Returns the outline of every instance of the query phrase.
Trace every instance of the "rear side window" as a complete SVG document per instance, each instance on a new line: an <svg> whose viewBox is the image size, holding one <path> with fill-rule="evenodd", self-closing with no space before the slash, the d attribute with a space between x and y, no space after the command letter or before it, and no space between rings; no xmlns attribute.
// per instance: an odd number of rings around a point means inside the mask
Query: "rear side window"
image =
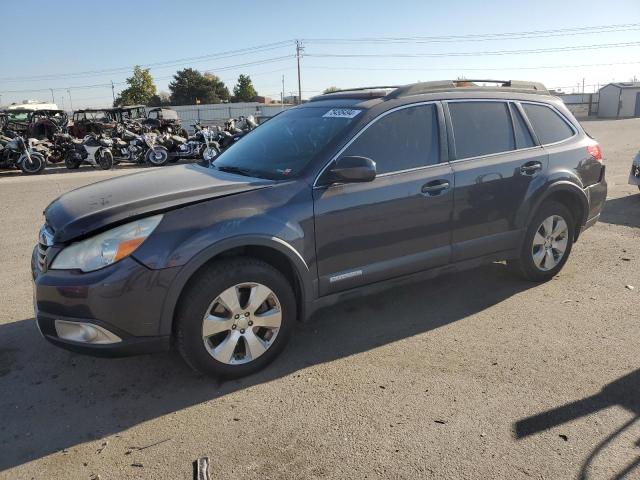
<svg viewBox="0 0 640 480"><path fill-rule="evenodd" d="M514 125L515 129L515 134L516 146L518 149L531 147L535 146L534 142L528 129L526 124L519 111L515 105L511 104L511 111Z"/></svg>
<svg viewBox="0 0 640 480"><path fill-rule="evenodd" d="M368 127L344 152L343 156L362 156L370 158L376 162L378 174L387 173L436 164L439 160L439 137L437 113L435 105L431 104L404 108L388 114Z"/></svg>
<svg viewBox="0 0 640 480"><path fill-rule="evenodd" d="M509 151L515 149L514 134L507 104L502 102L450 102L449 107L455 140L456 154L457 158L460 159Z"/></svg>
<svg viewBox="0 0 640 480"><path fill-rule="evenodd" d="M534 104L522 103L525 112L530 121L537 136L542 144L548 144L557 142L568 138L574 135L574 131L569 126L566 121L561 118L559 114L552 109L546 106Z"/></svg>

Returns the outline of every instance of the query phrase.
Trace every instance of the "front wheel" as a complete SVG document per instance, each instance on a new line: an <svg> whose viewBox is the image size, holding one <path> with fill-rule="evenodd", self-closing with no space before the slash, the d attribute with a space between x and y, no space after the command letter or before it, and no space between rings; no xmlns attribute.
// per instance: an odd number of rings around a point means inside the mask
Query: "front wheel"
<svg viewBox="0 0 640 480"><path fill-rule="evenodd" d="M31 161L30 163L29 159L26 154L23 154L19 161L20 168L23 173L29 175L39 174L45 169L46 165L46 161L42 154L33 152L34 153L30 153Z"/></svg>
<svg viewBox="0 0 640 480"><path fill-rule="evenodd" d="M215 160L219 153L215 147L208 147L203 150L202 155L202 159L206 162L210 164Z"/></svg>
<svg viewBox="0 0 640 480"><path fill-rule="evenodd" d="M180 303L176 319L176 334L179 351L188 364L198 372L219 377L240 377L256 372L273 360L283 349L291 336L296 316L296 303L292 288L282 273L267 263L251 258L234 258L221 261L214 264L191 281Z"/></svg>
<svg viewBox="0 0 640 480"><path fill-rule="evenodd" d="M567 207L560 203L551 201L543 204L531 221L526 231L521 252L519 259L509 261L509 266L524 278L531 281L540 282L550 280L562 269L570 254L575 236L575 222L571 213Z"/></svg>
<svg viewBox="0 0 640 480"><path fill-rule="evenodd" d="M96 151L95 156L96 164L103 170L108 170L112 168L114 164L113 154L109 150L103 149L105 150L100 150Z"/></svg>
<svg viewBox="0 0 640 480"><path fill-rule="evenodd" d="M163 166L168 163L169 157L167 149L163 147L154 147L146 152L145 158L146 162L153 166Z"/></svg>

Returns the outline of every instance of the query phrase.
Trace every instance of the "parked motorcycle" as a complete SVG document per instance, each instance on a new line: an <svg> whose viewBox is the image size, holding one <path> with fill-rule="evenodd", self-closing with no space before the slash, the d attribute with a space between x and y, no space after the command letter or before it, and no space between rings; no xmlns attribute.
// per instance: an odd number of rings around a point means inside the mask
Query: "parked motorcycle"
<svg viewBox="0 0 640 480"><path fill-rule="evenodd" d="M34 151L30 141L18 135L12 137L0 135L0 168L19 168L24 174L39 174L46 168L46 160L42 153Z"/></svg>
<svg viewBox="0 0 640 480"><path fill-rule="evenodd" d="M114 138L109 139L103 138L99 142L99 147L95 154L97 159L110 155L115 164L122 162L128 162L141 164L146 162L154 166L162 166L169 162L169 155L167 149L163 146L158 144L157 135L152 133L144 133L140 135L126 129L122 124L116 126Z"/></svg>
<svg viewBox="0 0 640 480"><path fill-rule="evenodd" d="M232 119L227 120L224 124L224 128L218 132L218 142L220 146L220 151L224 151L237 141L239 140L245 135L257 127L257 124L252 116L246 117L240 116L236 124L236 120Z"/></svg>
<svg viewBox="0 0 640 480"><path fill-rule="evenodd" d="M66 167L71 170L78 169L82 163L86 163L104 170L112 169L113 163L113 159L106 156L98 158L96 155L93 159L89 158L89 153L86 146L96 146L98 134L90 134L81 139L77 139L67 133L58 132L54 134L53 149L55 158L59 158L63 159Z"/></svg>
<svg viewBox="0 0 640 480"><path fill-rule="evenodd" d="M219 155L219 146L215 140L216 134L213 130L208 127L202 127L198 121L194 126L196 132L187 138L178 135L174 135L169 132L163 135L157 136L157 143L165 147L169 154L170 162L174 162L180 159L202 159L209 163Z"/></svg>

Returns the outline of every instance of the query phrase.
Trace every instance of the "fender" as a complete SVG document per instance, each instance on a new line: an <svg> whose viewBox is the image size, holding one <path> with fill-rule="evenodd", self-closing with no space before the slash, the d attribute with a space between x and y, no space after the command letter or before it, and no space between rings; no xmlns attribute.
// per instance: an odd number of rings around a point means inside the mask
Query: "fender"
<svg viewBox="0 0 640 480"><path fill-rule="evenodd" d="M293 266L301 288L301 296L299 308L302 308L302 319L304 318L306 302L313 298L313 279L307 263L299 252L287 242L277 237L262 235L241 235L218 242L202 250L183 266L172 282L169 288L163 304L159 334L164 335L171 334L174 312L181 294L188 281L198 269L216 256L237 247L258 246L268 247L285 255Z"/></svg>
<svg viewBox="0 0 640 480"><path fill-rule="evenodd" d="M565 192L570 194L579 201L583 212L582 218L577 219L578 223L576 231L576 239L581 227L586 223L589 210L589 200L587 192L576 182L570 180L564 179L553 181L540 189L540 194L530 200L526 205L522 207L521 213L518 215L522 223L518 222L521 226L521 228L526 229L526 227L544 201L548 199L550 196L559 192Z"/></svg>

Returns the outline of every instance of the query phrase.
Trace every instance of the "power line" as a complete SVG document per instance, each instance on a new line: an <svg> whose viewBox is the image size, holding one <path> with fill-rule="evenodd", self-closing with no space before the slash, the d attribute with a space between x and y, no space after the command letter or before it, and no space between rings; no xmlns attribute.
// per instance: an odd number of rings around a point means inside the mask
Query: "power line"
<svg viewBox="0 0 640 480"><path fill-rule="evenodd" d="M430 36L382 37L338 38L310 38L304 39L305 42L310 43L339 44L344 43L441 43L479 41L511 40L565 36L586 35L608 33L613 33L638 30L640 29L640 23L632 23L628 24L617 24L592 27L582 27L562 29L543 30L519 32L492 33L460 35Z"/></svg>
<svg viewBox="0 0 640 480"><path fill-rule="evenodd" d="M228 58L255 53L260 53L292 45L290 40L257 46L194 57L186 57L169 61L141 64L141 68L165 68L172 67L214 59ZM33 76L11 77L4 77L0 78L0 82L11 82L34 81L51 80L55 79L85 77L131 71L132 66L130 65L125 67L69 73Z"/></svg>
<svg viewBox="0 0 640 480"><path fill-rule="evenodd" d="M558 69L571 68L580 68L606 66L629 65L640 64L640 61L632 61L630 62L598 63L590 64L562 65L550 65L523 67L524 66L514 67L486 67L474 68L460 66L448 67L422 67L418 68L414 67L338 67L313 65L305 67L311 69L334 70L354 70L358 71L362 70L371 71L417 71L421 72L436 71L497 71L520 70Z"/></svg>
<svg viewBox="0 0 640 480"><path fill-rule="evenodd" d="M620 48L625 47L640 46L640 42L623 42L619 43L597 44L563 47L557 47L534 49L505 50L489 51L457 52L435 53L386 53L364 54L347 54L315 53L305 54L309 57L338 58L379 58L383 57L402 58L417 58L426 57L430 58L451 57L474 56L490 56L520 54L529 54L559 52L587 50L610 48Z"/></svg>

